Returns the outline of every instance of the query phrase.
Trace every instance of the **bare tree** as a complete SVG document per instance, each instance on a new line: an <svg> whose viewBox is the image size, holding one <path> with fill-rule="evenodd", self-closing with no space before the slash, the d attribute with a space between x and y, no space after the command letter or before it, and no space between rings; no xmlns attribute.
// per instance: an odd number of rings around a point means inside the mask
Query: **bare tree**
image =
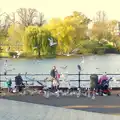
<svg viewBox="0 0 120 120"><path fill-rule="evenodd" d="M36 9L28 8L29 9L23 8L21 8L17 10L17 14L19 18L19 23L27 27L27 26L32 25L33 25L33 22L34 20L37 16L37 10Z"/></svg>
<svg viewBox="0 0 120 120"><path fill-rule="evenodd" d="M45 22L46 22L44 18L44 14L39 12L38 11L38 16L36 17L35 22L34 24L41 27Z"/></svg>
<svg viewBox="0 0 120 120"><path fill-rule="evenodd" d="M5 13L1 13L0 16L0 37L7 37L7 31L10 24L9 25L9 20L7 14Z"/></svg>
<svg viewBox="0 0 120 120"><path fill-rule="evenodd" d="M9 24L13 24L17 23L15 12L10 13L12 14L8 14L6 13L7 18L9 22Z"/></svg>
<svg viewBox="0 0 120 120"><path fill-rule="evenodd" d="M107 20L107 16L105 12L106 11L98 11L96 14L95 22L96 21L101 22L105 22Z"/></svg>

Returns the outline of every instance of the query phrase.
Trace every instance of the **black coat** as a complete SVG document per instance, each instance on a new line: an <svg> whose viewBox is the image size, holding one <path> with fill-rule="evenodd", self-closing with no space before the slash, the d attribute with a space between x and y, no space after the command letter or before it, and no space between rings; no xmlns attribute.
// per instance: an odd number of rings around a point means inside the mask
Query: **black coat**
<svg viewBox="0 0 120 120"><path fill-rule="evenodd" d="M55 78L56 76L55 70L53 68L50 73L51 77Z"/></svg>
<svg viewBox="0 0 120 120"><path fill-rule="evenodd" d="M21 76L16 76L15 79L15 84L17 85L21 85L23 82L23 80Z"/></svg>

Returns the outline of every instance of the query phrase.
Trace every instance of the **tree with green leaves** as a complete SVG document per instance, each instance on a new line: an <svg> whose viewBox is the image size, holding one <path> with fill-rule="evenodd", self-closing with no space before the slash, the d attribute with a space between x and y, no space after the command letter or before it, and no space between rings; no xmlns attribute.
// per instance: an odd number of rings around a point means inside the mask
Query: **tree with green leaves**
<svg viewBox="0 0 120 120"><path fill-rule="evenodd" d="M11 25L8 29L8 36L9 36L7 40L7 42L8 42L10 47L12 51L15 50L15 51L19 51L23 50L23 41L24 33L24 29L21 25L17 24L11 24Z"/></svg>
<svg viewBox="0 0 120 120"><path fill-rule="evenodd" d="M44 28L36 26L30 26L26 28L25 31L24 48L25 46L26 51L32 51L32 52L36 51L37 54L40 58L41 54L43 55L50 54L51 54L55 53L56 47L53 46L52 48L49 44L48 38L52 37L50 32Z"/></svg>

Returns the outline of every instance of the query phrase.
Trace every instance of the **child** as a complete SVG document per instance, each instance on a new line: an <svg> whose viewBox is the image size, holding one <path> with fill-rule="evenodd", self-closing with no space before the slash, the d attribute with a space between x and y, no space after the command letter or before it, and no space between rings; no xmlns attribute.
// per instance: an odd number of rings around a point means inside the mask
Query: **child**
<svg viewBox="0 0 120 120"><path fill-rule="evenodd" d="M7 84L8 92L11 92L12 80L10 79L5 83Z"/></svg>

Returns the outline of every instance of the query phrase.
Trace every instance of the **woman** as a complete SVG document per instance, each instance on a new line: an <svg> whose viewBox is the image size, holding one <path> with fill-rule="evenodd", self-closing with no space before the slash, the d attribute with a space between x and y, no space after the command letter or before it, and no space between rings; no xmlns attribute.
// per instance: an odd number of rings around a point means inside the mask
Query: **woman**
<svg viewBox="0 0 120 120"><path fill-rule="evenodd" d="M52 87L53 91L57 91L59 87L59 81L60 75L57 70L56 67L57 66L53 66L52 70L51 70L50 74L52 78Z"/></svg>

